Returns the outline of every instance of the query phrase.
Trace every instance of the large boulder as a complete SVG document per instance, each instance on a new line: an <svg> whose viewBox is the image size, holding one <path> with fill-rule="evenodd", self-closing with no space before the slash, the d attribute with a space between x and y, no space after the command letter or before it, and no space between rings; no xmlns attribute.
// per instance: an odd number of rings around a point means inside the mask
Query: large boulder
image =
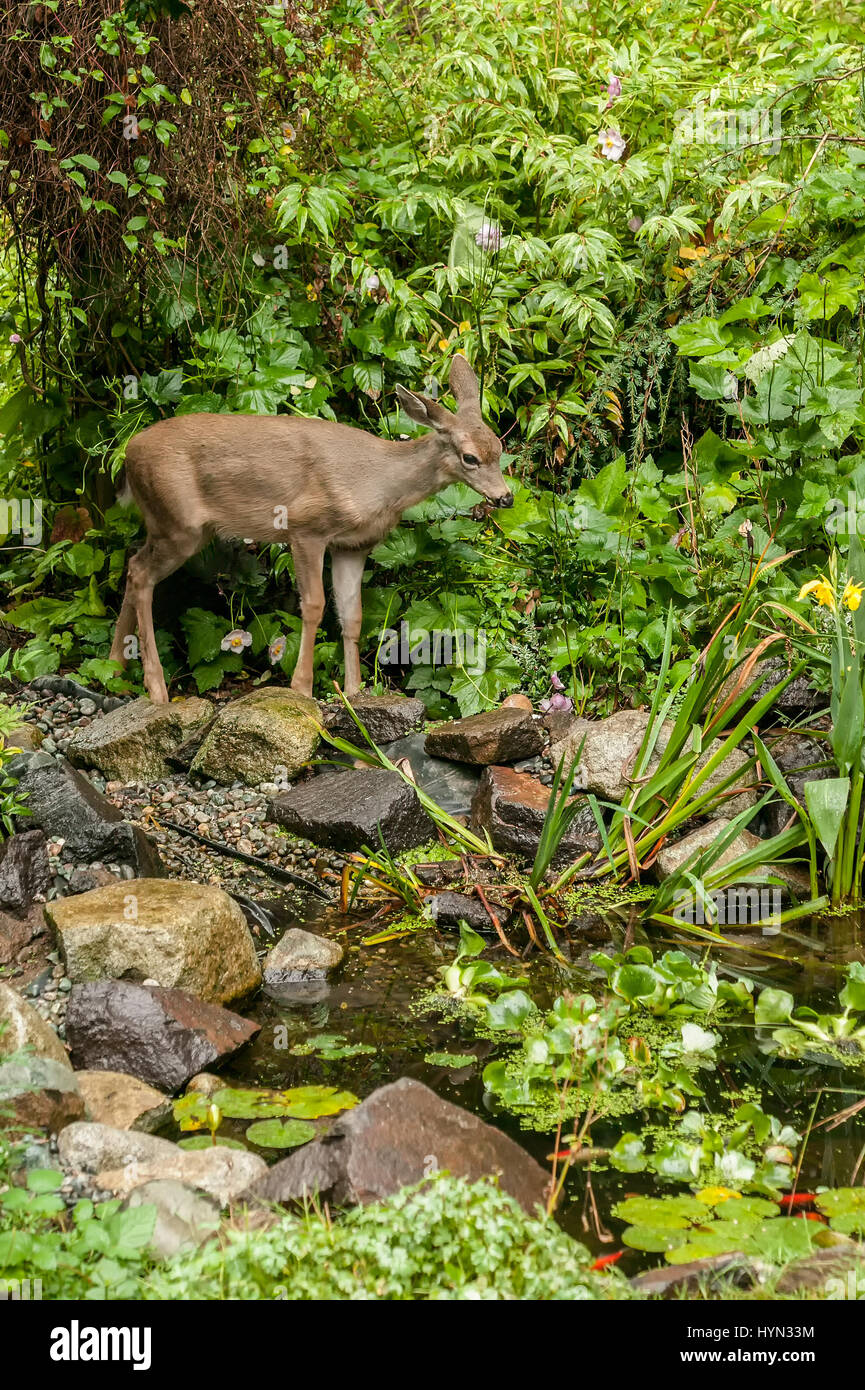
<svg viewBox="0 0 865 1390"><path fill-rule="evenodd" d="M124 821L120 811L77 770L64 759L56 759L47 753L19 754L9 761L8 770L18 781L18 790L26 799L28 811L27 825L41 828L47 836L62 839L69 854L83 861L97 860L129 864L142 878L162 875L163 867L156 848L144 831Z"/></svg>
<svg viewBox="0 0 865 1390"><path fill-rule="evenodd" d="M162 1092L131 1075L107 1070L82 1070L75 1073L79 1088L84 1099L88 1120L118 1129L152 1132L170 1117L170 1101Z"/></svg>
<svg viewBox="0 0 865 1390"><path fill-rule="evenodd" d="M388 743L406 736L420 725L425 717L425 706L420 699L396 695L371 696L362 694L352 702L352 707L369 735L377 744ZM323 726L329 733L357 744L363 744L363 739L349 711L341 701L327 703L322 707L321 718Z"/></svg>
<svg viewBox="0 0 865 1390"><path fill-rule="evenodd" d="M651 716L647 710L624 710L598 721L575 719L564 739L550 750L555 763L563 756L568 770L579 756L578 786L583 790L617 803L622 802L628 793L637 756ZM743 790L728 796L708 815L712 818L734 816L756 804L757 793L753 771L745 772L748 760L742 751L733 750L701 787L701 794L713 789L730 774L741 771ZM672 733L673 723L666 720L659 733L654 752L644 776L652 775ZM702 768L721 746L721 740L713 740L703 751L697 765Z"/></svg>
<svg viewBox="0 0 865 1390"><path fill-rule="evenodd" d="M267 1171L264 1161L253 1153L217 1145L204 1150L186 1150L171 1142L154 1136L100 1124L84 1122L68 1126L58 1140L58 1152L61 1164L67 1172L94 1175L98 1186L119 1196L125 1196L143 1184L158 1180L180 1182L207 1192L224 1205Z"/></svg>
<svg viewBox="0 0 865 1390"><path fill-rule="evenodd" d="M192 736L206 727L214 718L214 707L209 701L198 698L176 700L166 704L154 704L146 697L127 703L75 732L67 747L67 756L74 765L98 768L107 778L124 782L161 780L172 771L167 758Z"/></svg>
<svg viewBox="0 0 865 1390"><path fill-rule="evenodd" d="M125 1199L124 1209L146 1205L154 1207L156 1214L154 1228L148 1244L149 1251L158 1259L167 1260L181 1252L195 1249L217 1230L221 1222L220 1205L214 1199L175 1179L163 1179L150 1180L134 1188Z"/></svg>
<svg viewBox="0 0 865 1390"><path fill-rule="evenodd" d="M655 877L662 881L678 872L695 853L703 851L713 845L732 823L729 819L717 818L690 832L660 851L653 866ZM770 864L758 864L749 870L745 877L763 881L773 876L798 897L807 899L810 894L810 879L808 871L798 864L775 860ZM747 830L741 830L713 862L709 872L714 872L731 864L745 854L762 847L765 842L758 836Z"/></svg>
<svg viewBox="0 0 865 1390"><path fill-rule="evenodd" d="M517 1200L529 1214L544 1201L549 1176L526 1150L499 1130L445 1100L417 1081L404 1078L375 1090L361 1105L338 1118L323 1139L315 1140L277 1164L251 1186L248 1197L271 1202L301 1201L316 1194L336 1205L365 1204L387 1198L403 1187L420 1181L436 1168L471 1181L490 1175L498 1176L501 1188Z"/></svg>
<svg viewBox="0 0 865 1390"><path fill-rule="evenodd" d="M45 1128L56 1133L69 1124L81 1119L84 1113L84 1103L74 1074L68 1064L49 1057L27 1055L0 1062L0 1112L3 1116L3 1124L14 1129Z"/></svg>
<svg viewBox="0 0 865 1390"><path fill-rule="evenodd" d="M421 805L416 790L397 773L377 768L364 768L332 773L314 778L273 799L270 816L288 830L319 845L349 851L379 847L380 832L389 851L396 853L421 845L434 836L434 825Z"/></svg>
<svg viewBox="0 0 865 1390"><path fill-rule="evenodd" d="M52 1060L71 1069L68 1056L62 1042L51 1027L21 996L13 987L0 981L0 1057L12 1055L27 1047L38 1056Z"/></svg>
<svg viewBox="0 0 865 1390"><path fill-rule="evenodd" d="M517 772L507 767L486 767L472 804L471 824L474 829L489 832L494 848L502 853L533 859L536 853L550 798L550 789L529 774ZM551 867L559 868L587 851L594 853L601 848L601 839L590 807L584 802L557 848Z"/></svg>
<svg viewBox="0 0 865 1390"><path fill-rule="evenodd" d="M319 711L316 701L288 689L267 687L252 692L224 705L191 762L190 772L228 784L239 779L253 786L283 778L292 779L311 759L319 740Z"/></svg>
<svg viewBox="0 0 865 1390"><path fill-rule="evenodd" d="M324 978L341 963L344 955L343 948L334 940L316 935L300 928L288 928L264 960L263 977L265 985L278 985Z"/></svg>
<svg viewBox="0 0 865 1390"><path fill-rule="evenodd" d="M544 746L544 732L540 721L534 717L530 710L505 706L439 726L426 735L425 747L430 755L465 763L480 765L511 763L535 756Z"/></svg>
<svg viewBox="0 0 865 1390"><path fill-rule="evenodd" d="M204 999L221 1004L247 995L261 983L261 973L249 928L239 905L219 888L181 880L141 879L133 883L120 882L50 903L44 911L56 932L69 978L75 983L106 979L151 980L167 988L183 989Z"/></svg>
<svg viewBox="0 0 865 1390"><path fill-rule="evenodd" d="M119 1071L130 1074L165 1092L176 1092L195 1074L233 1055L260 1031L260 1026L218 1006L199 1000L180 990L138 985L125 981L103 981L72 986L67 1007L66 1036L76 1068Z"/></svg>

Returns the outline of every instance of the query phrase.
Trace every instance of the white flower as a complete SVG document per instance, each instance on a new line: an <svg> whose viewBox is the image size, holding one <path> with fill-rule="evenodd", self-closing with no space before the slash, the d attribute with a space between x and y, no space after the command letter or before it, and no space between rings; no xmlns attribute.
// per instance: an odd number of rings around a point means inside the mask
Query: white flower
<svg viewBox="0 0 865 1390"><path fill-rule="evenodd" d="M728 401L738 400L739 396L739 385L737 377L732 372L726 371L723 381L723 391L724 399Z"/></svg>
<svg viewBox="0 0 865 1390"><path fill-rule="evenodd" d="M475 235L476 245L485 252L498 252L501 246L501 229L493 222L484 220Z"/></svg>
<svg viewBox="0 0 865 1390"><path fill-rule="evenodd" d="M252 260L255 265L260 268L266 265L266 259L258 250L252 254Z"/></svg>
<svg viewBox="0 0 865 1390"><path fill-rule="evenodd" d="M279 634L271 640L268 649L268 654L271 665L275 665L282 660L286 649L286 638L283 634Z"/></svg>
<svg viewBox="0 0 865 1390"><path fill-rule="evenodd" d="M601 133L598 138L599 143L603 157L614 162L619 162L626 149L626 142L619 132L612 128Z"/></svg>
<svg viewBox="0 0 865 1390"><path fill-rule="evenodd" d="M251 645L252 639L250 632L242 630L233 630L222 639L221 646L221 651L230 651L236 653L242 652L247 647Z"/></svg>

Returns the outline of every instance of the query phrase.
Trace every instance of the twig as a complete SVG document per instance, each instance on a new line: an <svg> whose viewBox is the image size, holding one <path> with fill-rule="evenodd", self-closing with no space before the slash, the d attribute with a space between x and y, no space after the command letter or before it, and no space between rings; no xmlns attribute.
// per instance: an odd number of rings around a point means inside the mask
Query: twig
<svg viewBox="0 0 865 1390"><path fill-rule="evenodd" d="M328 902L332 902L332 896L314 882L279 866L273 865L259 857L245 853L213 840L172 820L160 819L157 824L186 836L222 855L236 859L260 869L264 873L282 882L288 882L301 886L314 893Z"/></svg>

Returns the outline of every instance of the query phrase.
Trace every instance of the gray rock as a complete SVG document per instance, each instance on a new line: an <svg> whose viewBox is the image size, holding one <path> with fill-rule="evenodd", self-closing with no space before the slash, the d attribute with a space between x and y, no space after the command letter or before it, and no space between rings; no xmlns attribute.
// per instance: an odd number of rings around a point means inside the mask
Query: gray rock
<svg viewBox="0 0 865 1390"><path fill-rule="evenodd" d="M475 931L485 933L495 933L495 926L488 912L479 899L456 892L446 891L435 894L425 902L435 924L442 927L457 928L463 920ZM504 926L511 915L509 909L494 905L500 925Z"/></svg>
<svg viewBox="0 0 865 1390"><path fill-rule="evenodd" d="M531 757L540 752L544 745L543 727L530 711L521 708L502 707L437 727L427 734L425 744L427 752L432 755L470 764L481 765L508 763Z"/></svg>
<svg viewBox="0 0 865 1390"><path fill-rule="evenodd" d="M76 730L67 748L67 756L74 765L98 768L106 778L123 781L155 781L167 776L172 771L166 759L197 731L204 729L214 718L214 706L207 700L196 698L172 701L168 704L153 704L148 698L140 698L122 706L85 727Z"/></svg>
<svg viewBox="0 0 865 1390"><path fill-rule="evenodd" d="M13 987L0 981L0 1056L7 1056L28 1047L38 1056L50 1059L71 1069L69 1058L61 1041L49 1024L22 997Z"/></svg>
<svg viewBox="0 0 865 1390"><path fill-rule="evenodd" d="M180 990L138 985L122 981L106 981L72 986L67 1007L66 1034L74 1066L81 1069L111 1070L130 1074L167 1093L179 1090L192 1075L232 1056L260 1031L260 1026L218 1006L196 999Z"/></svg>
<svg viewBox="0 0 865 1390"><path fill-rule="evenodd" d="M86 777L63 759L58 760L46 754L19 754L8 763L8 771L18 779L18 791L27 798L28 812L27 824L40 827L48 837L62 838L70 854L83 860L107 860L131 865L140 876L160 877L163 869L157 850L147 835L138 827L125 822L116 807L92 785Z"/></svg>
<svg viewBox="0 0 865 1390"><path fill-rule="evenodd" d="M87 1117L90 1121L116 1129L152 1132L170 1117L171 1109L169 1098L132 1075L104 1070L82 1070L75 1073L79 1088L85 1102Z"/></svg>
<svg viewBox="0 0 865 1390"><path fill-rule="evenodd" d="M661 881L675 874L695 852L704 850L715 843L732 822L722 818L708 822L660 851L653 867L654 874ZM766 879L770 875L778 879L799 898L807 900L810 895L810 879L807 870L798 864L779 861L771 864L758 864L748 872L747 878ZM725 867L744 854L761 847L765 841L746 830L742 830L712 864L712 871Z"/></svg>
<svg viewBox="0 0 865 1390"><path fill-rule="evenodd" d="M133 1189L123 1203L123 1210L146 1205L156 1208L155 1226L147 1248L159 1259L170 1259L182 1251L190 1251L198 1247L220 1226L220 1207L218 1202L185 1184L173 1179L155 1179Z"/></svg>
<svg viewBox="0 0 865 1390"><path fill-rule="evenodd" d="M62 1063L49 1057L25 1056L0 1063L0 1112L4 1113L4 1126L17 1128L44 1127L55 1133L84 1115L84 1103L74 1075L67 1062Z"/></svg>
<svg viewBox="0 0 865 1390"><path fill-rule="evenodd" d="M472 804L471 824L474 829L488 831L495 849L504 854L520 856L531 860L535 857L550 798L550 790L533 777L506 767L487 767L483 774ZM552 862L552 868L560 868L587 851L594 853L601 848L601 839L591 810L586 802L579 810L567 833L560 842Z"/></svg>
<svg viewBox="0 0 865 1390"><path fill-rule="evenodd" d="M812 738L794 731L787 731L774 738L767 738L767 745L772 756L796 800L805 807L805 782L829 779L836 775L834 767L828 765L828 750ZM780 833L794 813L790 805L780 797L768 804L764 812L764 827L766 835L770 837Z"/></svg>
<svg viewBox="0 0 865 1390"><path fill-rule="evenodd" d="M299 928L289 928L268 955L264 963L263 977L265 985L282 984L324 978L342 962L344 950L339 943Z"/></svg>
<svg viewBox="0 0 865 1390"><path fill-rule="evenodd" d="M352 701L352 707L373 741L380 745L400 739L418 727L425 719L425 706L420 699L396 695L372 696L363 695ZM322 724L328 732L359 745L363 744L363 738L343 702L326 703L321 710Z"/></svg>
<svg viewBox="0 0 865 1390"><path fill-rule="evenodd" d="M0 739L0 744L6 751L35 752L41 747L44 737L42 730L32 723L24 723L11 731L4 739Z"/></svg>
<svg viewBox="0 0 865 1390"><path fill-rule="evenodd" d="M67 1172L95 1175L103 1170L121 1167L126 1164L164 1159L172 1160L178 1148L174 1143L151 1134L115 1127L106 1123L85 1121L68 1125L58 1139L58 1153L61 1164Z"/></svg>
<svg viewBox="0 0 865 1390"><path fill-rule="evenodd" d="M36 898L43 898L50 888L51 875L44 835L40 829L22 831L9 837L0 846L0 908L9 911L27 910Z"/></svg>
<svg viewBox="0 0 865 1390"><path fill-rule="evenodd" d="M319 776L275 798L271 804L271 817L295 834L330 848L354 851L364 847L379 848L379 831L391 853L422 845L434 835L434 826L421 805L416 792L398 773L375 768L364 768Z"/></svg>
<svg viewBox="0 0 865 1390"><path fill-rule="evenodd" d="M544 1201L548 1175L523 1148L498 1129L445 1100L417 1081L405 1078L375 1090L359 1107L339 1116L323 1139L315 1140L277 1164L250 1187L249 1198L279 1202L299 1201L316 1194L338 1206L379 1201L429 1175L432 1167L472 1181L488 1175L498 1176L501 1188L517 1200L529 1214Z"/></svg>
<svg viewBox="0 0 865 1390"><path fill-rule="evenodd" d="M417 733L384 745L383 750L393 763L407 758L415 782L442 810L451 815L464 815L468 813L480 776L480 768L430 756L425 749L426 734Z"/></svg>
<svg viewBox="0 0 865 1390"><path fill-rule="evenodd" d="M790 683L777 698L769 715L780 713L792 719L826 708L829 702L828 693L822 693L811 685L806 675L802 674ZM790 667L783 657L770 657L757 663L752 672L749 683L762 676L762 683L756 687L746 707L750 707L764 696L788 674ZM735 687L739 678L741 667L728 677L721 690L722 701Z"/></svg>
<svg viewBox="0 0 865 1390"><path fill-rule="evenodd" d="M267 687L243 696L222 707L215 721L192 759L190 770L195 774L211 778L223 784L239 779L256 788L263 782L271 782L280 776L292 779L312 758L319 740L319 709L316 702L289 689Z"/></svg>
<svg viewBox="0 0 865 1390"><path fill-rule="evenodd" d="M568 770L579 755L581 789L617 803L622 802L630 788L629 778L632 774L638 753L649 722L649 710L623 710L600 721L575 719L568 734L549 751L554 763L563 756ZM732 773L741 771L745 789L726 799L708 814L711 818L732 817L756 804L757 792L753 786L754 774L746 771L748 759L741 750L733 750L701 787L701 793L711 790ZM645 775L653 774L672 733L672 721L664 721ZM702 768L721 746L721 740L713 740L704 750L696 765Z"/></svg>
<svg viewBox="0 0 865 1390"><path fill-rule="evenodd" d="M756 1282L759 1273L758 1266L740 1253L711 1256L680 1264L663 1266L642 1272L631 1279L631 1285L644 1296L665 1296L669 1294L680 1297L687 1291L707 1286L711 1288L719 1283L719 1276L723 1276L723 1283L733 1281L737 1286L748 1287Z"/></svg>
<svg viewBox="0 0 865 1390"><path fill-rule="evenodd" d="M209 1193L224 1205L267 1170L264 1161L250 1152L230 1149L217 1145L201 1151L184 1150L175 1144L152 1135L85 1122L68 1126L58 1140L59 1161L67 1172L95 1175L97 1185L119 1196L125 1196L142 1185L156 1180L181 1182Z"/></svg>
<svg viewBox="0 0 865 1390"><path fill-rule="evenodd" d="M108 979L153 980L163 987L185 990L205 1000L222 1004L247 995L261 983L261 973L249 928L241 908L222 889L183 880L139 879L131 883L122 881L79 895L56 900L46 907L46 917L56 932L69 978L75 983Z"/></svg>

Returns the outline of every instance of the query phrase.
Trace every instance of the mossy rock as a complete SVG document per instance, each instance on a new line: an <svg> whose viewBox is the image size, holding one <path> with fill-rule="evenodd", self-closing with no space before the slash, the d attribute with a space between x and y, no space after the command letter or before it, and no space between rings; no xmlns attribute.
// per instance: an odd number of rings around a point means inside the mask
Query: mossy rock
<svg viewBox="0 0 865 1390"><path fill-rule="evenodd" d="M245 695L224 706L191 763L190 772L227 784L239 779L252 786L284 778L290 780L309 762L319 742L319 707L315 701L288 689L269 688Z"/></svg>

